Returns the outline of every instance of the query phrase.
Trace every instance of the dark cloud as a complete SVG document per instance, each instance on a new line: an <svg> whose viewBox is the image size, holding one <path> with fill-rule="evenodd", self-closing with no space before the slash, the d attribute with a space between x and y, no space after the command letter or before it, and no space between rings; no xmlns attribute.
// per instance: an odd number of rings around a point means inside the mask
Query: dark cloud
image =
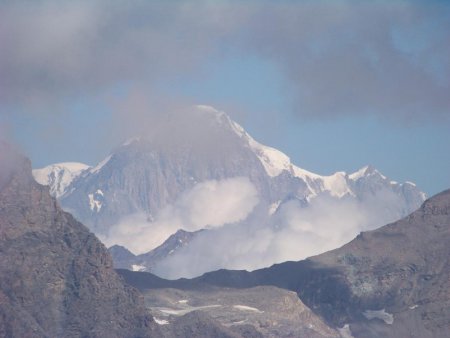
<svg viewBox="0 0 450 338"><path fill-rule="evenodd" d="M98 95L116 86L130 83L151 92L160 79L182 74L198 78L202 76L201 67L205 61L220 60L220 56L232 50L255 54L276 63L286 78L286 90L295 102L295 111L303 115L327 117L339 114L379 114L383 116L397 116L408 119L426 118L430 116L445 117L449 115L450 97L450 6L442 1L281 1L276 3L267 1L180 2L146 1L43 1L21 1L0 3L0 99L3 106L25 105L27 110L59 103L79 95Z"/></svg>

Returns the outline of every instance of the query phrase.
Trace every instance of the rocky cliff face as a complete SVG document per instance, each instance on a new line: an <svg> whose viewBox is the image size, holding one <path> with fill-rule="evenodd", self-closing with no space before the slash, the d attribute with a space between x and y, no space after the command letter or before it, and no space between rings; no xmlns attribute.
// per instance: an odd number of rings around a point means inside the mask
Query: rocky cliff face
<svg viewBox="0 0 450 338"><path fill-rule="evenodd" d="M362 233L349 243L338 249L298 262L287 262L251 272L222 270L205 274L197 279L166 282L159 279L145 277L145 273L121 272L129 282L143 289L150 288L208 289L211 285L229 288L247 288L259 285L273 285L296 292L303 302L330 325L348 337L422 337L447 337L450 330L450 237L450 189L429 199L416 211L401 220L376 230Z"/></svg>
<svg viewBox="0 0 450 338"><path fill-rule="evenodd" d="M135 289L126 286L112 268L112 260L105 247L81 224L70 215L61 210L54 198L51 197L47 188L35 182L31 174L31 162L13 152L9 146L2 144L0 150L2 161L0 195L0 337L151 337L159 335L152 317L145 311L142 298Z"/></svg>
<svg viewBox="0 0 450 338"><path fill-rule="evenodd" d="M363 233L343 247L298 263L289 262L251 273L237 273L204 276L205 280L214 281L230 285L267 283L294 290L307 305L336 327L342 327L347 324L354 337L447 337L450 330L450 245L450 189L426 201L418 210L401 220L373 231Z"/></svg>

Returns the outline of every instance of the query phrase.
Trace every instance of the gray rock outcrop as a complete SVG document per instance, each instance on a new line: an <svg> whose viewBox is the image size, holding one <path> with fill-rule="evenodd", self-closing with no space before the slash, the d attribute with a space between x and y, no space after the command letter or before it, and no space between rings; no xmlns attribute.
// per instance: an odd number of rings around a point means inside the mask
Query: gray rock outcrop
<svg viewBox="0 0 450 338"><path fill-rule="evenodd" d="M159 337L159 329L144 307L142 296L134 289L126 285L113 269L112 260L106 249L92 233L69 214L61 210L55 199L50 196L48 188L36 183L31 174L31 163L16 153L7 144L0 144L1 173L0 204L0 337Z"/></svg>

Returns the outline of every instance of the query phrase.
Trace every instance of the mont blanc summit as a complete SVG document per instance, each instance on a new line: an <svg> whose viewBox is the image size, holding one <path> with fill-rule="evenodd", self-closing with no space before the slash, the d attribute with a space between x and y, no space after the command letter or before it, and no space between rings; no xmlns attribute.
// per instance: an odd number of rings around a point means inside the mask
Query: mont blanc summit
<svg viewBox="0 0 450 338"><path fill-rule="evenodd" d="M42 178L48 169L35 170L34 175L42 183L48 183L63 207L87 225L109 245L119 244L138 254L149 252L157 247L178 230L193 231L207 229L177 252L186 257L200 255L200 241L210 241L217 236L231 240L236 235L243 241L254 232L260 233L253 239L260 242L241 254L250 256L263 252L262 258L251 262L240 261L239 266L217 260L208 267L258 268L288 259L299 259L331 249L343 244L361 231L369 230L400 218L415 210L425 200L425 195L412 183L396 183L369 165L352 173L338 172L328 176L318 175L294 165L286 154L274 148L259 143L225 113L204 105L188 109L182 114L168 115L149 127L146 133L130 139L116 148L94 167L78 164L64 176L53 170L46 177L53 178L45 182ZM279 248L277 242L286 237L299 239L300 250L292 246ZM318 239L315 247L301 244L311 236ZM234 254L227 262L237 261L239 257ZM333 234L333 241L328 240L329 233ZM61 168L60 164L49 168ZM201 269L195 273L206 272Z"/></svg>

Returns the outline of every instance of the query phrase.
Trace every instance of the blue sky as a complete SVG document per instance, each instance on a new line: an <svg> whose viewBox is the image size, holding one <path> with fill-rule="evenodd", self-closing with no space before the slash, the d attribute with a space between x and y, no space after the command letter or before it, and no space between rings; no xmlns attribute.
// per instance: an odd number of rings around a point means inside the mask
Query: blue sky
<svg viewBox="0 0 450 338"><path fill-rule="evenodd" d="M280 2L279 6L268 2L224 2L217 6L205 0L200 6L191 6L192 2L176 2L172 5L110 5L103 1L72 3L45 1L32 5L20 2L4 7L4 24L9 34L0 34L0 42L8 52L0 62L0 90L0 131L19 144L31 158L35 167L63 161L79 161L94 165L127 135L118 131L125 120L136 118L132 111L118 118L115 105L136 88L155 102L154 109L166 110L165 101L188 105L194 103L209 104L227 112L260 142L277 148L289 155L294 163L310 171L327 174L342 170L350 172L370 163L395 181L414 181L430 195L450 187L450 110L449 99L450 45L450 13L448 3L440 1L400 1L393 5L388 2L318 1ZM260 25L265 20L273 25Z"/></svg>

